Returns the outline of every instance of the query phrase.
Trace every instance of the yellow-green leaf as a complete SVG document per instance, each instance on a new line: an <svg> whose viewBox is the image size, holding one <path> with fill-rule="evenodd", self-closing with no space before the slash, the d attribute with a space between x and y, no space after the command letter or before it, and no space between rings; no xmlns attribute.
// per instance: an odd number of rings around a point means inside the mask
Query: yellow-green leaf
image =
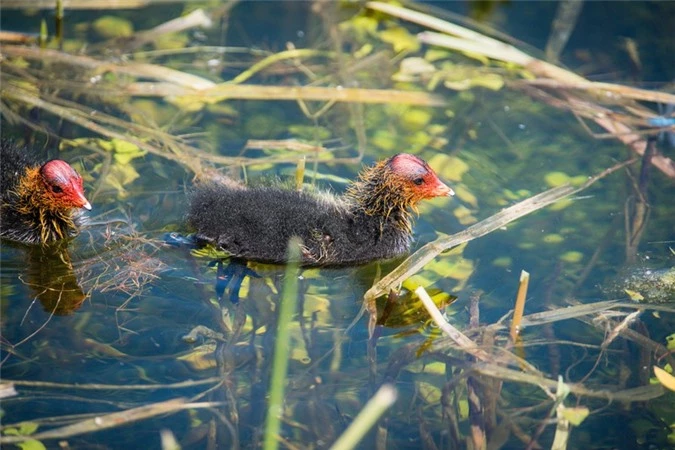
<svg viewBox="0 0 675 450"><path fill-rule="evenodd" d="M423 58L415 57L402 59L399 71L392 77L396 81L412 81L416 79L420 76L425 75L429 77L437 71L436 67Z"/></svg>
<svg viewBox="0 0 675 450"><path fill-rule="evenodd" d="M358 16L339 24L339 28L343 31L352 30L359 40L363 40L368 35L375 35L378 27L378 22L374 17Z"/></svg>
<svg viewBox="0 0 675 450"><path fill-rule="evenodd" d="M550 187L557 187L569 183L571 179L570 176L563 172L559 171L554 171L546 174L544 178L546 184Z"/></svg>
<svg viewBox="0 0 675 450"><path fill-rule="evenodd" d="M457 198L470 205L474 207L474 208L478 208L478 203L477 199L475 195L469 191L467 187L463 185L456 185L452 187L455 191Z"/></svg>
<svg viewBox="0 0 675 450"><path fill-rule="evenodd" d="M501 89L504 84L504 80L500 75L492 73L469 73L467 78L456 80L446 79L444 84L447 88L460 91L469 89L475 87L482 87L496 91Z"/></svg>
<svg viewBox="0 0 675 450"><path fill-rule="evenodd" d="M561 414L563 418L569 421L572 425L577 426L581 424L586 418L589 414L590 410L586 407L571 407L573 408L563 407Z"/></svg>
<svg viewBox="0 0 675 450"><path fill-rule="evenodd" d="M416 37L408 32L404 27L394 27L380 32L379 37L385 42L392 44L396 52L406 51L417 52L420 48L420 43Z"/></svg>
<svg viewBox="0 0 675 450"><path fill-rule="evenodd" d="M462 204L453 210L453 215L456 217L460 224L465 225L470 225L478 221L476 217L472 215L471 211Z"/></svg>
<svg viewBox="0 0 675 450"><path fill-rule="evenodd" d="M419 381L417 384L421 397L428 403L433 405L440 403L442 393L439 388L427 382Z"/></svg>
<svg viewBox="0 0 675 450"><path fill-rule="evenodd" d="M560 255L559 259L562 261L570 263L577 263L582 261L584 256L583 253L576 251L569 251Z"/></svg>
<svg viewBox="0 0 675 450"><path fill-rule="evenodd" d="M45 445L41 442L36 440L28 440L16 444L17 446L23 450L46 450L46 449Z"/></svg>
<svg viewBox="0 0 675 450"><path fill-rule="evenodd" d="M30 435L37 431L39 424L34 422L24 422L20 424L19 429L19 434L22 435Z"/></svg>
<svg viewBox="0 0 675 450"><path fill-rule="evenodd" d="M670 350L675 350L675 334L672 334L666 337L667 348Z"/></svg>
<svg viewBox="0 0 675 450"><path fill-rule="evenodd" d="M438 153L431 158L428 162L431 167L446 181L452 181L457 182L461 180L463 176L469 169L469 165L462 160L454 156Z"/></svg>
<svg viewBox="0 0 675 450"><path fill-rule="evenodd" d="M109 16L103 16L96 20L92 25L93 30L101 37L106 39L124 37L128 37L134 34L134 29L131 21L120 17L107 15Z"/></svg>
<svg viewBox="0 0 675 450"><path fill-rule="evenodd" d="M654 365L653 369L656 377L661 384L668 389L675 392L675 377L664 370Z"/></svg>
<svg viewBox="0 0 675 450"><path fill-rule="evenodd" d="M642 301L644 300L644 296L640 293L639 292L628 289L624 289L624 292L629 296L631 300L638 302Z"/></svg>

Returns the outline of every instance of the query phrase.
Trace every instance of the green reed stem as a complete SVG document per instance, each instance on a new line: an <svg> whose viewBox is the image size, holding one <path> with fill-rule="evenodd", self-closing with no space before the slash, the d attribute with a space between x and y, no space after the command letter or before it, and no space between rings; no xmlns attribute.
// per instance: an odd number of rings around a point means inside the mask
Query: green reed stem
<svg viewBox="0 0 675 450"><path fill-rule="evenodd" d="M264 450L276 450L279 442L278 438L283 414L284 393L290 350L290 324L296 308L298 292L298 276L300 256L300 239L292 238L288 245L288 264L286 268L284 284L278 312L277 328L270 386L269 400L265 427Z"/></svg>
<svg viewBox="0 0 675 450"><path fill-rule="evenodd" d="M365 435L377 422L380 418L394 403L397 397L397 390L392 384L386 384L382 386L368 402L345 431L332 446L330 450L350 450L356 447Z"/></svg>
<svg viewBox="0 0 675 450"><path fill-rule="evenodd" d="M63 45L63 29L64 13L63 0L57 0L56 3L55 26L55 37L57 41L59 49L61 49Z"/></svg>

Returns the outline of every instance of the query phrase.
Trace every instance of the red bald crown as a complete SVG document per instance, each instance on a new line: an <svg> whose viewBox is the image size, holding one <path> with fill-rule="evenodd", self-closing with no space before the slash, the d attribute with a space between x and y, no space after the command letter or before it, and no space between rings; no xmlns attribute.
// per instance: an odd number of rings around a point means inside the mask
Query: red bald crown
<svg viewBox="0 0 675 450"><path fill-rule="evenodd" d="M454 195L454 191L440 180L436 174L426 162L414 155L404 153L400 153L390 158L387 163L393 173L403 178L410 183L410 189L414 191L419 198L430 198L442 196L450 196Z"/></svg>
<svg viewBox="0 0 675 450"><path fill-rule="evenodd" d="M44 164L40 169L40 175L44 183L48 193L53 199L57 203L65 207L69 207L84 208L91 211L91 206L84 194L83 181L81 176L67 163L61 160L51 160Z"/></svg>

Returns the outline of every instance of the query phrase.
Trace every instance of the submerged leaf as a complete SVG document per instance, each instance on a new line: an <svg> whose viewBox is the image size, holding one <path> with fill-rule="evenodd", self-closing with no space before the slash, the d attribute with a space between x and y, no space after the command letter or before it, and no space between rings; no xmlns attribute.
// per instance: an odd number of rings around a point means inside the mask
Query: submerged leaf
<svg viewBox="0 0 675 450"><path fill-rule="evenodd" d="M504 80L500 75L491 73L483 73L481 74L476 74L470 78L454 81L445 79L444 83L445 87L458 91L470 89L474 87L483 87L495 91L500 90L504 85Z"/></svg>
<svg viewBox="0 0 675 450"><path fill-rule="evenodd" d="M107 15L99 18L92 24L92 28L96 34L105 39L124 37L129 37L133 35L134 31L133 24L128 20L120 17Z"/></svg>
<svg viewBox="0 0 675 450"><path fill-rule="evenodd" d="M478 202L476 197L473 193L469 191L467 187L463 185L457 185L452 187L453 188L458 199L459 199L463 202L468 204L475 208L478 208Z"/></svg>
<svg viewBox="0 0 675 450"><path fill-rule="evenodd" d="M629 296L631 300L638 302L642 301L644 300L644 296L640 293L639 292L628 289L624 289L624 292Z"/></svg>
<svg viewBox="0 0 675 450"><path fill-rule="evenodd" d="M457 182L461 181L464 174L469 170L469 166L467 163L455 156L451 156L439 153L429 159L428 164L435 169L436 173L442 176L443 179L449 181Z"/></svg>
<svg viewBox="0 0 675 450"><path fill-rule="evenodd" d="M563 185L569 183L571 179L570 176L563 172L559 171L554 171L546 174L544 178L546 184L550 187L555 187Z"/></svg>
<svg viewBox="0 0 675 450"><path fill-rule="evenodd" d="M23 450L46 450L46 448L44 444L40 441L36 440L29 440L19 443L15 444Z"/></svg>
<svg viewBox="0 0 675 450"><path fill-rule="evenodd" d="M20 424L19 430L19 434L22 435L30 435L36 432L39 426L39 424L35 422L24 422Z"/></svg>
<svg viewBox="0 0 675 450"><path fill-rule="evenodd" d="M401 62L399 71L393 75L393 81L412 81L416 80L421 76L425 76L429 77L437 71L436 67L423 58L417 57L410 57L402 60Z"/></svg>
<svg viewBox="0 0 675 450"><path fill-rule="evenodd" d="M395 52L400 52L404 51L417 52L420 48L421 45L418 39L413 35L408 32L408 30L402 27L394 27L380 32L379 36L383 41L393 45Z"/></svg>
<svg viewBox="0 0 675 450"><path fill-rule="evenodd" d="M417 387L420 393L420 395L428 404L435 405L439 404L441 399L442 393L438 387L431 384L420 380L417 384Z"/></svg>
<svg viewBox="0 0 675 450"><path fill-rule="evenodd" d="M560 255L559 259L562 261L570 263L577 263L582 261L584 256L582 252L576 251L569 251Z"/></svg>
<svg viewBox="0 0 675 450"><path fill-rule="evenodd" d="M372 17L358 16L347 21L340 23L339 27L341 31L352 31L361 42L367 36L372 36L376 35L378 26L378 20Z"/></svg>
<svg viewBox="0 0 675 450"><path fill-rule="evenodd" d="M461 205L453 210L453 215L456 217L460 224L464 225L468 225L478 222L477 217L473 216L471 210L462 205Z"/></svg>
<svg viewBox="0 0 675 450"><path fill-rule="evenodd" d="M654 365L653 369L656 377L663 386L675 392L675 377L664 370Z"/></svg>
<svg viewBox="0 0 675 450"><path fill-rule="evenodd" d="M580 425L588 416L591 413L587 407L563 407L561 413L562 417L573 425L576 426Z"/></svg>
<svg viewBox="0 0 675 450"><path fill-rule="evenodd" d="M111 168L103 184L118 191L121 198L125 198L128 194L126 188L135 180L140 177L140 176L134 167L128 164L124 165L120 164L114 164Z"/></svg>
<svg viewBox="0 0 675 450"><path fill-rule="evenodd" d="M212 343L208 343L196 347L190 352L184 355L178 357L178 360L184 361L197 371L209 370L217 366L217 364L214 356L214 352L216 349L216 345Z"/></svg>
<svg viewBox="0 0 675 450"><path fill-rule="evenodd" d="M415 108L407 111L401 116L400 121L402 127L407 131L415 131L423 129L428 125L432 118L432 115L430 111L423 109Z"/></svg>
<svg viewBox="0 0 675 450"><path fill-rule="evenodd" d="M666 337L667 347L670 350L675 350L675 334L672 334Z"/></svg>

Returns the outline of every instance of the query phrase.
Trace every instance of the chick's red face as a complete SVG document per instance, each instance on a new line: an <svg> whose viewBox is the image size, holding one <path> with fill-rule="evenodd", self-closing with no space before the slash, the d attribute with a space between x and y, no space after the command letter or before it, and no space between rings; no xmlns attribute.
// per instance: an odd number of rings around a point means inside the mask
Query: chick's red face
<svg viewBox="0 0 675 450"><path fill-rule="evenodd" d="M90 210L91 206L84 194L83 181L80 175L67 163L61 160L51 160L42 166L40 170L40 174L45 185L48 195L56 206L67 208L83 208Z"/></svg>
<svg viewBox="0 0 675 450"><path fill-rule="evenodd" d="M403 153L396 155L390 159L389 164L393 172L399 176L404 180L406 188L413 192L414 196L420 200L442 196L450 196L454 195L454 191L440 180L432 169L421 159L413 155Z"/></svg>

